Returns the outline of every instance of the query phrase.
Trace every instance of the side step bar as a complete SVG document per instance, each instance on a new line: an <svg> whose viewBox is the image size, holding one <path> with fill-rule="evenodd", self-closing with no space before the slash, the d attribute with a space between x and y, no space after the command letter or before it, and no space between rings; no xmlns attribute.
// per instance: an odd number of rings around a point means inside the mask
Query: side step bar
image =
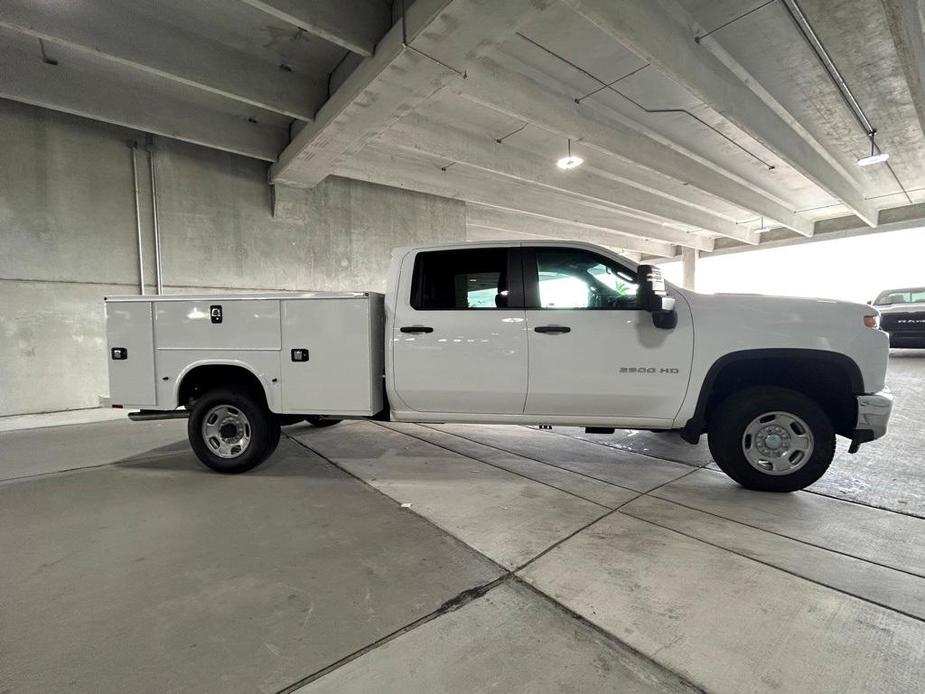
<svg viewBox="0 0 925 694"><path fill-rule="evenodd" d="M615 428L609 427L590 427L585 427L585 433L590 434L615 434Z"/></svg>
<svg viewBox="0 0 925 694"><path fill-rule="evenodd" d="M150 410L141 410L128 413L128 418L133 421L146 421L170 419L185 419L189 417L190 412L187 410L172 410L168 411Z"/></svg>

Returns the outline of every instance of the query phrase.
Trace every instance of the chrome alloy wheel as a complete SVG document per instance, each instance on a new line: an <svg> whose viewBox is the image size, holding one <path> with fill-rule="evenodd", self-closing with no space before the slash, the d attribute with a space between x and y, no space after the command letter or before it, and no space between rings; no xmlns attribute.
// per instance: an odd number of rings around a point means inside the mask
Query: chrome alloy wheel
<svg viewBox="0 0 925 694"><path fill-rule="evenodd" d="M251 443L251 426L249 421L242 411L229 405L219 405L210 409L204 417L201 429L203 438L209 449L216 455L222 458L235 458L243 454Z"/></svg>
<svg viewBox="0 0 925 694"><path fill-rule="evenodd" d="M791 474L805 465L812 455L814 447L813 436L807 424L799 417L790 413L777 411L763 414L755 418L746 428L742 438L742 450L750 465L764 474L773 475L784 475Z"/></svg>

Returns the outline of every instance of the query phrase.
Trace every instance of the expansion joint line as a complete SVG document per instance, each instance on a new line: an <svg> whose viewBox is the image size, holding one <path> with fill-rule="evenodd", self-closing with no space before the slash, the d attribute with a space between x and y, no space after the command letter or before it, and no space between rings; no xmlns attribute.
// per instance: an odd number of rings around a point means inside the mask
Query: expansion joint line
<svg viewBox="0 0 925 694"><path fill-rule="evenodd" d="M462 79L467 79L467 73L451 66L440 60L418 49L403 41L402 47L427 59L454 73Z"/></svg>
<svg viewBox="0 0 925 694"><path fill-rule="evenodd" d="M461 71L426 53L410 45L408 41L407 30L406 7L406 0L401 0L401 22L402 40L401 44L403 48L419 55L433 62L454 73L463 79L467 79L467 75L465 71Z"/></svg>
<svg viewBox="0 0 925 694"><path fill-rule="evenodd" d="M703 39L718 31L727 27L732 24L777 1L778 0L767 0L767 1L735 17L707 32L694 36L694 42L699 43Z"/></svg>

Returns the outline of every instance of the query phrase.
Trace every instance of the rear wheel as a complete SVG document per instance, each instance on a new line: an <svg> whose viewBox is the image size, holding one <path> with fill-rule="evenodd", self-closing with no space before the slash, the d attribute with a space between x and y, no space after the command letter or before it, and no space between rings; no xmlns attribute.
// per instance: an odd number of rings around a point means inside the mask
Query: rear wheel
<svg viewBox="0 0 925 694"><path fill-rule="evenodd" d="M280 425L260 400L249 393L223 389L209 391L195 402L188 421L188 435L192 448L201 462L211 469L221 473L232 474L245 472L257 466L273 453L280 439Z"/></svg>
<svg viewBox="0 0 925 694"><path fill-rule="evenodd" d="M305 417L305 421L313 425L313 426L321 428L331 426L340 423L342 419L328 418L318 415L310 415Z"/></svg>
<svg viewBox="0 0 925 694"><path fill-rule="evenodd" d="M799 490L817 481L829 467L835 452L835 433L829 418L817 403L799 392L779 387L755 387L729 396L712 414L708 439L710 451L718 465L730 477L746 488L765 491L786 492Z"/></svg>

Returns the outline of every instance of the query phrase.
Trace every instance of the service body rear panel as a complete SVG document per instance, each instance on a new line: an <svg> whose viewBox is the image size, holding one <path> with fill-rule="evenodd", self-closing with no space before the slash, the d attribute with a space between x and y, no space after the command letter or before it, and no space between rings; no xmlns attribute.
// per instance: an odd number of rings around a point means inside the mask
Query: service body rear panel
<svg viewBox="0 0 925 694"><path fill-rule="evenodd" d="M155 370L152 305L150 301L131 301L127 302L106 300L107 353L111 403L125 407L152 408L156 406Z"/></svg>

